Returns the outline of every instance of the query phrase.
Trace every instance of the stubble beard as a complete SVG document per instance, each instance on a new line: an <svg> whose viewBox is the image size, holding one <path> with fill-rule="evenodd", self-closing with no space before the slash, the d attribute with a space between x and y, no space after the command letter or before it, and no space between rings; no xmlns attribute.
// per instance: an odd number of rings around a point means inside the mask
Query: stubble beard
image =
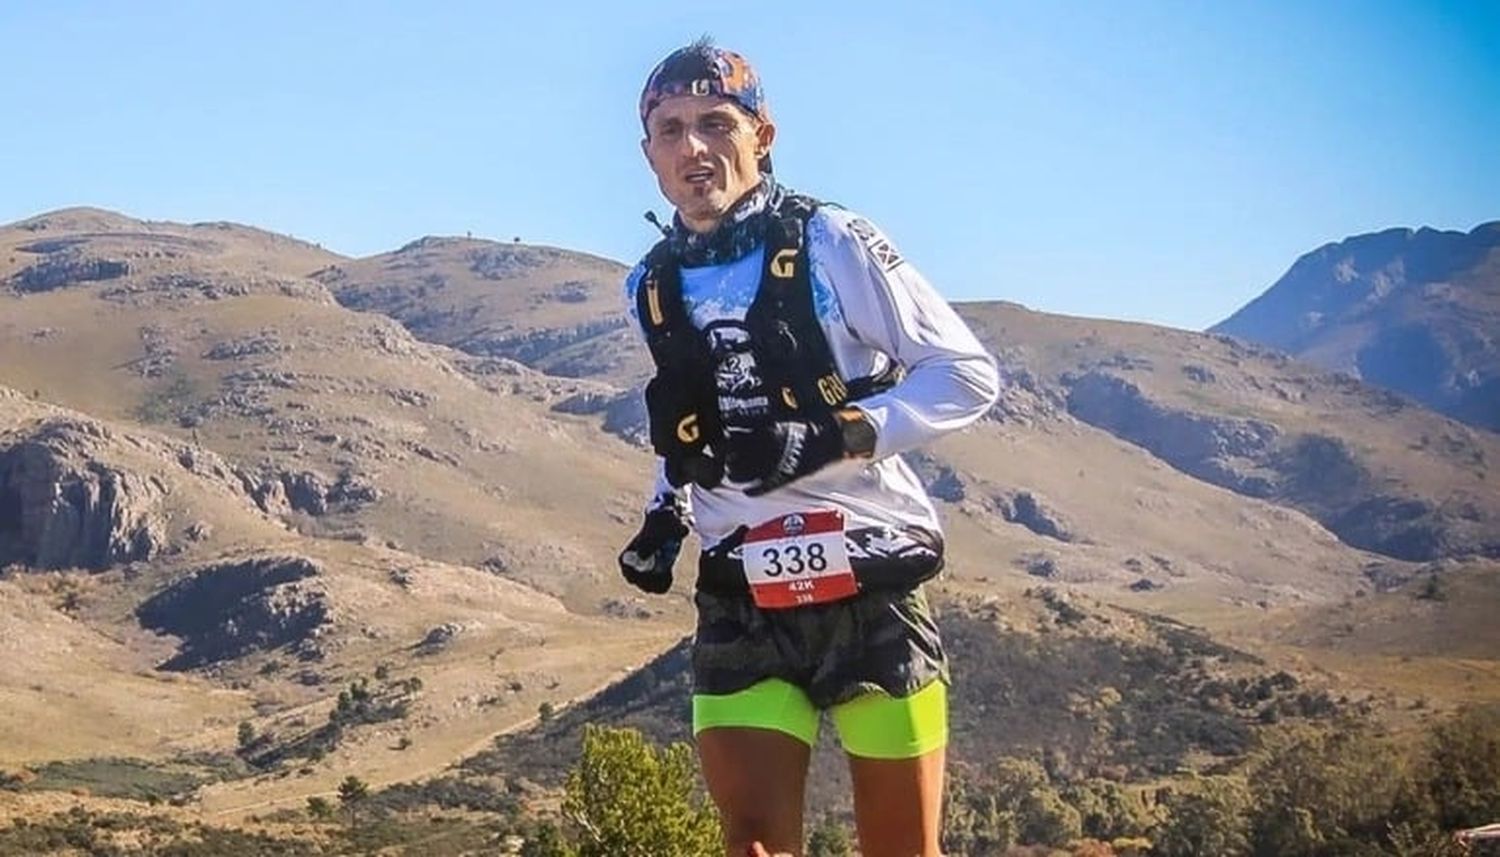
<svg viewBox="0 0 1500 857"><path fill-rule="evenodd" d="M685 195L676 205L684 221L706 222L711 221L715 224L726 214L731 202L726 191L721 188L710 186L690 186Z"/></svg>

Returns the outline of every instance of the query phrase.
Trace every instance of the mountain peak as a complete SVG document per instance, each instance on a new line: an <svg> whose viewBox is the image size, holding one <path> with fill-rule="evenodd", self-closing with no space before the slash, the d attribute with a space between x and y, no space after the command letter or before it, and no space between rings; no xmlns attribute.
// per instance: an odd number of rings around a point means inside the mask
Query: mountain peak
<svg viewBox="0 0 1500 857"><path fill-rule="evenodd" d="M1469 231L1400 227L1350 237L1302 255L1272 287L1211 330L1266 345L1401 392L1451 415L1485 427L1500 428L1500 349L1487 332L1500 328L1500 220L1480 224Z"/></svg>
<svg viewBox="0 0 1500 857"><path fill-rule="evenodd" d="M107 231L140 228L144 222L114 211L90 206L73 206L42 213L10 224L0 225L0 229L16 229L35 232L46 231Z"/></svg>

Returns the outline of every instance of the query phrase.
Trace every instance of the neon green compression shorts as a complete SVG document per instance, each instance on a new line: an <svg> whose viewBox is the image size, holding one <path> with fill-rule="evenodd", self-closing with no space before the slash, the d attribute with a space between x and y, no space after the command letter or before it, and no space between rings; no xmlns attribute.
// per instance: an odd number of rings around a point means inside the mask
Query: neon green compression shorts
<svg viewBox="0 0 1500 857"><path fill-rule="evenodd" d="M856 757L880 759L911 759L947 745L947 688L942 680L934 680L910 696L898 699L880 691L866 693L828 709L845 751ZM782 679L767 679L736 693L724 695L693 695L693 727L695 736L704 730L716 727L741 727L770 729L788 734L811 746L816 743L819 725L819 712L805 692Z"/></svg>
<svg viewBox="0 0 1500 857"><path fill-rule="evenodd" d="M774 729L812 745L816 740L821 710L830 712L846 751L855 756L888 759L914 758L947 744L947 662L933 613L921 587L905 591L870 590L843 601L784 610L760 610L746 594L718 595L700 590L697 594L698 621L692 651L694 735L714 726Z"/></svg>

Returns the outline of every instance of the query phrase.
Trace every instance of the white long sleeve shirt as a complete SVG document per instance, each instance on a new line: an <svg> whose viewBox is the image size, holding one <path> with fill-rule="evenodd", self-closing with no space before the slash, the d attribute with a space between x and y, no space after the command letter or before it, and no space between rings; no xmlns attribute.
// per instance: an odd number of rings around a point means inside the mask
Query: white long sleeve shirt
<svg viewBox="0 0 1500 857"><path fill-rule="evenodd" d="M659 465L649 509L673 494L689 508L694 528L705 546L710 548L742 526L752 526L788 514L820 509L842 510L850 529L903 529L913 526L942 532L931 500L900 454L974 422L992 406L999 393L995 362L952 308L876 227L850 211L824 205L809 220L807 234L812 289L817 315L840 373L846 380L877 374L894 361L906 369L906 378L890 390L850 403L868 415L878 432L873 459L840 461L760 497L750 497L728 481L711 490L692 485L673 490ZM729 330L742 323L759 287L764 265L764 245L728 264L682 269L682 296L695 328ZM638 331L636 292L645 270L643 262L627 276L625 302Z"/></svg>

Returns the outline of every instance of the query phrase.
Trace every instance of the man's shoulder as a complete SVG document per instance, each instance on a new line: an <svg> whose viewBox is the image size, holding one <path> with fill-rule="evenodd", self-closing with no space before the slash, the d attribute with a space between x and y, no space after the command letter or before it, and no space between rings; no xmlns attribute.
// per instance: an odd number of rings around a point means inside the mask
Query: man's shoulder
<svg viewBox="0 0 1500 857"><path fill-rule="evenodd" d="M818 200L808 220L809 234L819 234L829 237L841 237L851 234L851 227L854 222L862 219L858 214L835 202Z"/></svg>
<svg viewBox="0 0 1500 857"><path fill-rule="evenodd" d="M663 258L670 255L668 248L668 240L663 239L650 246L631 268L626 276L625 283L627 294L633 294L644 275L651 265L657 263Z"/></svg>
<svg viewBox="0 0 1500 857"><path fill-rule="evenodd" d="M854 260L861 256L868 256L881 271L889 272L904 261L884 232L868 219L857 212L832 204L820 205L808 224L808 241L813 253L820 258Z"/></svg>

